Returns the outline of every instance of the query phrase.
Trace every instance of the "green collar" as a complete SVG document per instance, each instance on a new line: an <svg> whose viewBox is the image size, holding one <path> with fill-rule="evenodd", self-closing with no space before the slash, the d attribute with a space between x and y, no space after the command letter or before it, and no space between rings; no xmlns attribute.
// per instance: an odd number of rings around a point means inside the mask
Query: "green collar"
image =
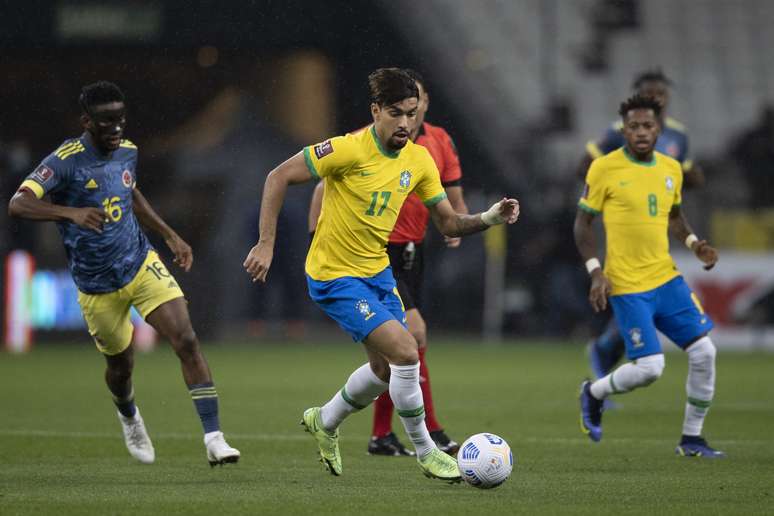
<svg viewBox="0 0 774 516"><path fill-rule="evenodd" d="M389 152L385 149L384 149L376 132L374 125L372 125L370 131L373 138L375 142L377 147L381 154L389 158L394 159L398 157L400 153L400 151L393 152Z"/></svg>
<svg viewBox="0 0 774 516"><path fill-rule="evenodd" d="M656 161L655 150L653 152L651 160L646 162L644 161L640 161L629 152L628 148L624 145L623 151L628 160L634 163L642 166L651 167L656 165Z"/></svg>

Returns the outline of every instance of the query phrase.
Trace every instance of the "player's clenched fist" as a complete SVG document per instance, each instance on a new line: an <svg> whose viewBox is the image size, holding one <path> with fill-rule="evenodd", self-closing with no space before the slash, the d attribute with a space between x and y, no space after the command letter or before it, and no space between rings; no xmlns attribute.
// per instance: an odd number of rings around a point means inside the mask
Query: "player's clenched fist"
<svg viewBox="0 0 774 516"><path fill-rule="evenodd" d="M695 254L704 264L704 269L709 270L714 267L718 260L718 253L716 249L708 244L707 240L701 240L692 245L692 247Z"/></svg>
<svg viewBox="0 0 774 516"><path fill-rule="evenodd" d="M265 282L267 274L273 258L273 246L259 242L250 251L246 259L243 264L247 272L254 281L260 281Z"/></svg>
<svg viewBox="0 0 774 516"><path fill-rule="evenodd" d="M606 310L607 305L607 299L611 292L611 285L608 279L603 273L601 269L597 269L592 272L592 279L589 294L589 300L592 307L596 313Z"/></svg>
<svg viewBox="0 0 774 516"><path fill-rule="evenodd" d="M481 214L481 218L484 223L490 226L505 223L512 224L517 221L520 211L519 201L515 199L504 198L496 203L488 210Z"/></svg>

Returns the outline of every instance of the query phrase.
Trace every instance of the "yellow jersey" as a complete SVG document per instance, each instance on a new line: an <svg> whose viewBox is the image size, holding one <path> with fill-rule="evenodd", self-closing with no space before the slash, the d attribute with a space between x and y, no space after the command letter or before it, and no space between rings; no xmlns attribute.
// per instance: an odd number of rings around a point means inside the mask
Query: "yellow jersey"
<svg viewBox="0 0 774 516"><path fill-rule="evenodd" d="M390 265L385 246L403 204L410 193L416 192L425 205L432 206L446 198L435 163L426 148L409 141L402 150L392 153L383 148L372 125L362 131L337 137L303 149L304 157L311 174L324 180L323 203L316 230L306 261L306 272L313 280L326 281L342 277L373 277Z"/></svg>
<svg viewBox="0 0 774 516"><path fill-rule="evenodd" d="M651 162L639 162L623 147L593 161L588 171L583 195L578 208L594 214L602 213L607 245L604 272L612 284L612 295L644 292L658 287L680 274L669 252L668 226L670 209L681 204L682 171L680 163L664 154L654 151Z"/></svg>

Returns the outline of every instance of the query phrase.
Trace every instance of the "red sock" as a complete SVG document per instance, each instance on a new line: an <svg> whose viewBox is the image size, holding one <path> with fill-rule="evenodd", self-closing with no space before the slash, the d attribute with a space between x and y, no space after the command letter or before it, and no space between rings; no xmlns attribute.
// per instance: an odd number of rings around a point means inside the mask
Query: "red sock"
<svg viewBox="0 0 774 516"><path fill-rule="evenodd" d="M422 392L426 417L425 421L429 432L440 430L443 429L436 419L434 409L431 391L431 387L429 373L425 359L426 348L419 348L419 355L420 367L419 371L420 381L420 387Z"/></svg>
<svg viewBox="0 0 774 516"><path fill-rule="evenodd" d="M380 437L384 437L392 431L391 426L391 421L394 408L393 403L390 397L389 390L387 390L378 397L374 403L374 412L372 436Z"/></svg>

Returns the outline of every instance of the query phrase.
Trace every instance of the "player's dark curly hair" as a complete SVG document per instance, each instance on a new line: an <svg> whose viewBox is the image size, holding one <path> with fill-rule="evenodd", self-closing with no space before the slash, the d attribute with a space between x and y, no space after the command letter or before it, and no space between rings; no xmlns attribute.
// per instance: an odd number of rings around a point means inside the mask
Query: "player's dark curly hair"
<svg viewBox="0 0 774 516"><path fill-rule="evenodd" d="M421 85L425 92L428 92L427 82L424 78L420 73L413 69L407 68L402 69L410 76L413 80Z"/></svg>
<svg viewBox="0 0 774 516"><path fill-rule="evenodd" d="M651 109L656 117L660 116L662 108L659 102L651 97L636 94L620 104L619 113L622 118L625 118L629 111L637 109Z"/></svg>
<svg viewBox="0 0 774 516"><path fill-rule="evenodd" d="M398 68L380 68L371 73L368 78L371 102L375 103L381 107L386 106L399 102L407 98L414 97L418 98L418 90L415 80L403 70Z"/></svg>
<svg viewBox="0 0 774 516"><path fill-rule="evenodd" d="M641 72L635 76L632 86L633 90L638 90L646 82L662 82L668 86L673 86L673 81L669 78L668 78L660 67L653 69Z"/></svg>
<svg viewBox="0 0 774 516"><path fill-rule="evenodd" d="M83 87L79 96L79 103L84 113L91 114L91 108L98 105L114 102L122 102L125 100L124 95L120 88L114 83L107 81L99 81Z"/></svg>

